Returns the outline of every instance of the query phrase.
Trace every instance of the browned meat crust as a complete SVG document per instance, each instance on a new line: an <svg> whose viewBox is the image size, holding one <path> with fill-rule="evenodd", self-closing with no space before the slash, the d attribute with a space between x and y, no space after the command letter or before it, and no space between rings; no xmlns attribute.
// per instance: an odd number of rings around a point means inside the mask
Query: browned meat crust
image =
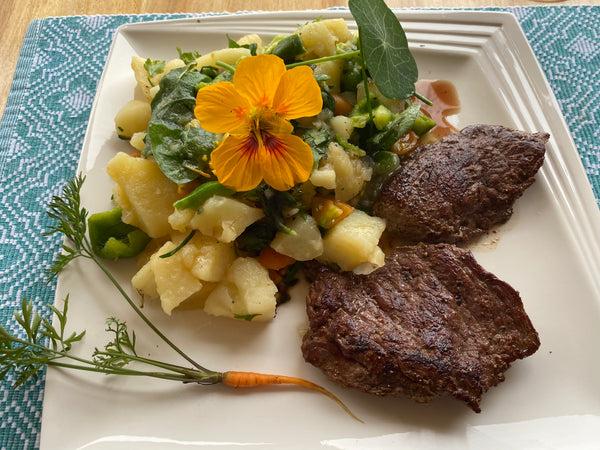
<svg viewBox="0 0 600 450"><path fill-rule="evenodd" d="M493 225L504 222L511 216L513 203L534 181L534 176L543 163L546 143L549 137L548 133L529 133L508 129L501 126L476 125L470 126L435 143L420 147L409 154L399 169L385 185L373 207L373 213L387 220L387 233L405 244L421 242L435 243L439 242L452 243L462 242L488 231Z"/></svg>
<svg viewBox="0 0 600 450"><path fill-rule="evenodd" d="M421 244L399 248L387 258L385 266L367 275L357 275L350 272L337 272L316 263L307 263L307 275L312 282L307 299L309 329L303 339L302 350L306 361L320 368L332 379L343 385L381 396L405 394L418 402L428 402L440 394L448 394L466 402L475 412L480 412L479 402L483 393L503 380L503 374L514 360L531 355L540 346L538 336L523 308L518 292L482 268L470 253L455 246L443 244L433 245Z"/></svg>

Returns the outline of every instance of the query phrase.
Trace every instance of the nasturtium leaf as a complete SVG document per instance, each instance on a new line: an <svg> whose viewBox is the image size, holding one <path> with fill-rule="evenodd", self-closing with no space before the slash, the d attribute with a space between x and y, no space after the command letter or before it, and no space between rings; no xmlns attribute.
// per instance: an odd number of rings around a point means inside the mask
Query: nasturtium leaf
<svg viewBox="0 0 600 450"><path fill-rule="evenodd" d="M416 63L410 51L405 33L395 14L389 9L383 0L349 0L348 6L359 28L361 48L369 72L380 92L385 96L392 99L406 99L414 93L414 85L418 77L418 71Z"/></svg>

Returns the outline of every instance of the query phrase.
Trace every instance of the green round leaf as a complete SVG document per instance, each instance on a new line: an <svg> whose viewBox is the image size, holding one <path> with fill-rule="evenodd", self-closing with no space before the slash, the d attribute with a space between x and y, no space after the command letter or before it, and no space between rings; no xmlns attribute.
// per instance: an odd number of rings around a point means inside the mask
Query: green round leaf
<svg viewBox="0 0 600 450"><path fill-rule="evenodd" d="M389 9L383 0L349 0L349 8L359 28L361 48L370 74L381 93L391 99L405 99L411 96L415 90L414 85L418 78L418 71L416 63L408 45L407 38L401 25L394 13Z"/></svg>

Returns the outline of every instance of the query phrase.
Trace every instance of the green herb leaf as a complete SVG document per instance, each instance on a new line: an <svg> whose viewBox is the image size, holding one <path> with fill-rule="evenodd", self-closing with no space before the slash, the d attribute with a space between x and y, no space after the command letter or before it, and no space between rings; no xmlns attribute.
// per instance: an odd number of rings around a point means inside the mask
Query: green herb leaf
<svg viewBox="0 0 600 450"><path fill-rule="evenodd" d="M175 48L177 49L179 56L179 58L187 65L193 62L202 55L200 53L196 51L184 52L178 47Z"/></svg>
<svg viewBox="0 0 600 450"><path fill-rule="evenodd" d="M390 99L405 99L411 96L415 90L414 85L418 77L418 71L416 63L410 51L404 30L394 13L389 9L383 0L349 0L348 6L359 28L361 48L370 74L382 94Z"/></svg>
<svg viewBox="0 0 600 450"><path fill-rule="evenodd" d="M239 44L234 40L227 33L228 44L229 48L245 48L250 50L251 57L252 56L256 56L258 47L256 43L241 45Z"/></svg>
<svg viewBox="0 0 600 450"><path fill-rule="evenodd" d="M334 136L329 131L324 128L319 130L312 128L314 129L310 129L302 135L302 139L309 145L313 153L313 161L314 159L313 167L316 167L321 159L327 152L329 144L332 140Z"/></svg>
<svg viewBox="0 0 600 450"><path fill-rule="evenodd" d="M252 321L253 318L260 315L261 314L255 313L257 314L234 314L234 318L241 319L248 321Z"/></svg>
<svg viewBox="0 0 600 450"><path fill-rule="evenodd" d="M160 80L160 89L152 101L152 114L146 139L146 145L142 153L143 157L154 156L162 172L175 183L182 184L196 179L203 172L207 171L209 156L215 145L215 135L199 127L188 125L195 118L194 113L196 98L196 86L201 84L214 82L209 76L197 70L192 70L188 67L182 67L171 71Z"/></svg>
<svg viewBox="0 0 600 450"><path fill-rule="evenodd" d="M194 236L196 232L196 230L192 230L180 244L174 249L166 253L159 255L159 258L168 258L174 255L182 249Z"/></svg>
<svg viewBox="0 0 600 450"><path fill-rule="evenodd" d="M144 64L144 67L148 73L150 77L154 77L164 71L165 64L165 60L151 60L147 58Z"/></svg>

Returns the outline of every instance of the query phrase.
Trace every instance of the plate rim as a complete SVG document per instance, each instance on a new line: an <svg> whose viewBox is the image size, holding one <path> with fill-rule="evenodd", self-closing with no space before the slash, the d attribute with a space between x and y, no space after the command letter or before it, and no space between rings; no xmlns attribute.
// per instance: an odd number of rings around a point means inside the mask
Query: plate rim
<svg viewBox="0 0 600 450"><path fill-rule="evenodd" d="M499 19L499 26L516 27L523 38L523 42L527 44L533 60L545 82L545 86L556 106L556 110L576 156L579 156L570 131L562 114L555 96L536 57L515 16L511 12L494 11L434 10L393 9L395 13L417 18L425 18L434 15L439 18L451 16L460 17L485 18L491 20ZM192 23L219 22L234 19L243 21L249 18L265 17L281 18L281 12L253 12L249 13L233 14L227 13L213 16L158 20L154 21L124 24L117 28L107 57L107 64L114 49L114 44L118 36L130 30L142 29L148 27L164 26L160 24ZM97 101L104 81L107 65L105 64L102 74L97 85L91 113L88 122L82 147L82 156L89 141L89 134L96 110ZM286 14L327 13L339 18L339 13L350 12L344 9L336 10L326 9L328 10L311 10L285 11ZM594 198L588 178L578 157L577 159L592 198ZM593 201L595 211L590 218L600 225L600 212ZM568 173L572 175L573 167L568 167ZM575 180L579 180L579 176L574 176ZM42 420L45 416L42 408ZM578 191L582 186L577 186ZM79 165L77 171L81 171Z"/></svg>

